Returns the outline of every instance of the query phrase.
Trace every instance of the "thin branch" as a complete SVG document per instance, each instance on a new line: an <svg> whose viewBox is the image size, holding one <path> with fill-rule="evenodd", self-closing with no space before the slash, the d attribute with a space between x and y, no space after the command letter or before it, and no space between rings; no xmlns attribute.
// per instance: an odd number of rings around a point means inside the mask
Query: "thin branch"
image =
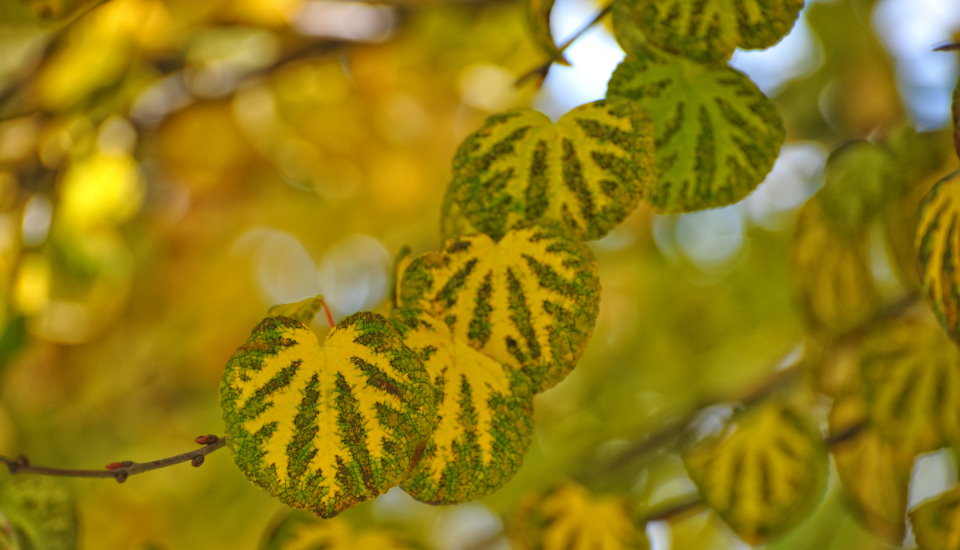
<svg viewBox="0 0 960 550"><path fill-rule="evenodd" d="M590 29L604 18L612 10L612 1L599 11L593 18L566 41L558 47L555 57L553 57L526 72L515 81L515 86L519 87L528 80L538 75L541 81L545 79L551 67L571 45Z"/></svg>
<svg viewBox="0 0 960 550"><path fill-rule="evenodd" d="M5 463L11 474L29 474L53 476L87 478L113 478L119 483L123 482L130 476L186 462L190 462L194 467L198 467L204 463L205 456L225 446L226 438L210 435L198 436L195 441L203 446L195 450L169 457L142 463L130 461L117 462L109 464L102 470L69 469L39 466L31 465L24 455L14 459L0 455L0 462Z"/></svg>
<svg viewBox="0 0 960 550"><path fill-rule="evenodd" d="M942 45L935 47L933 51L942 52L940 51L945 51L960 50L960 43L950 43Z"/></svg>

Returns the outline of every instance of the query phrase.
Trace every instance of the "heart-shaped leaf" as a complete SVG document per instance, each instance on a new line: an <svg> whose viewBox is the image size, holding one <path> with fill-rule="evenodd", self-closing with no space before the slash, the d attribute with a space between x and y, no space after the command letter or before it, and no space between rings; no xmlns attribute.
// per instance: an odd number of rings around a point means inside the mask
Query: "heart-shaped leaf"
<svg viewBox="0 0 960 550"><path fill-rule="evenodd" d="M918 315L901 317L881 327L871 335L861 360L861 375L864 381L869 416L879 435L912 455L935 450L953 441L960 441L960 352L933 319Z"/></svg>
<svg viewBox="0 0 960 550"><path fill-rule="evenodd" d="M926 195L920 206L920 220L917 228L916 241L919 271L923 290L927 300L943 327L954 340L960 341L960 170L938 181Z"/></svg>
<svg viewBox="0 0 960 550"><path fill-rule="evenodd" d="M555 124L540 112L528 109L515 110L491 116L480 129L465 139L455 156L453 169L454 175L444 202L443 231L445 237L457 236L466 230L467 225L498 239L511 229L535 221L560 222L580 239L600 238L621 221L637 206L644 190L654 179L652 137L649 117L636 102L598 101L575 108L566 114Z"/></svg>
<svg viewBox="0 0 960 550"><path fill-rule="evenodd" d="M918 546L922 550L960 550L960 486L956 486L937 497L924 502L911 511L910 518Z"/></svg>
<svg viewBox="0 0 960 550"><path fill-rule="evenodd" d="M811 329L825 335L839 335L860 326L875 312L879 304L879 298L868 261L866 232L862 228L854 231L837 231L824 214L819 198L815 197L801 208L792 244L793 279L803 312Z"/></svg>
<svg viewBox="0 0 960 550"><path fill-rule="evenodd" d="M528 380L520 371L504 366L470 346L465 339L455 336L446 324L427 315L409 310L395 310L395 318L407 344L422 360L438 392L438 413L433 434L414 470L400 486L418 500L434 504L458 503L483 497L499 488L511 478L521 465L532 435L533 423L532 389Z"/></svg>
<svg viewBox="0 0 960 550"><path fill-rule="evenodd" d="M804 4L804 0L703 0L694 2L690 0L616 0L627 5L631 23L639 28L650 41L660 48L704 62L722 62L728 60L736 48L751 49L761 49L773 46L791 30Z"/></svg>
<svg viewBox="0 0 960 550"><path fill-rule="evenodd" d="M699 442L684 455L685 466L705 502L746 542L756 544L787 531L810 513L815 508L823 493L827 477L827 456L819 434L812 420L779 403L768 403L755 410L744 411L734 417L723 434Z"/></svg>
<svg viewBox="0 0 960 550"><path fill-rule="evenodd" d="M234 459L247 478L291 506L312 510L324 517L332 517L349 506L375 496L398 484L407 472L416 453L429 436L436 413L434 393L422 364L404 343L390 322L380 315L364 312L343 318L320 345L314 333L298 319L276 315L266 317L253 331L247 342L236 351L228 363L221 384L221 406ZM313 316L308 309L293 307L282 311L297 311L301 319Z"/></svg>
<svg viewBox="0 0 960 550"><path fill-rule="evenodd" d="M876 426L871 423L866 413L867 405L861 394L845 394L836 399L828 417L831 436L853 432L852 436L840 438L831 448L839 480L848 504L854 514L871 532L883 537L898 546L904 538L908 490L914 456L904 450L895 442L881 436Z"/></svg>
<svg viewBox="0 0 960 550"><path fill-rule="evenodd" d="M646 199L660 212L684 212L726 205L742 199L764 179L777 157L785 135L781 119L773 103L744 75L729 67L702 65L684 58L649 48L627 56L610 78L607 98L626 98L637 102L649 112L654 126L657 179L647 190Z"/></svg>
<svg viewBox="0 0 960 550"><path fill-rule="evenodd" d="M500 363L523 371L529 378L535 391L541 391L559 382L575 365L582 354L594 326L599 304L599 283L596 263L591 252L582 242L570 238L559 228L533 226L509 231L498 243L483 233L448 239L442 251L421 255L408 266L401 280L400 305L424 311L445 322L454 336Z"/></svg>
<svg viewBox="0 0 960 550"><path fill-rule="evenodd" d="M595 549L612 550L646 550L649 546L645 533L634 524L629 515L624 500L616 496L595 496L579 484L569 482L527 498L516 511L510 525L510 534L517 547L529 550Z"/></svg>

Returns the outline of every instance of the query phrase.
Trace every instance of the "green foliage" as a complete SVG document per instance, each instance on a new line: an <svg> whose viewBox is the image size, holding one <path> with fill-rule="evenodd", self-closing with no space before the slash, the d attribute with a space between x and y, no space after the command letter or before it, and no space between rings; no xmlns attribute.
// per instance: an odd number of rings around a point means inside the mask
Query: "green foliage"
<svg viewBox="0 0 960 550"><path fill-rule="evenodd" d="M960 281L956 264L960 254L960 230L956 223L960 209L960 172L954 172L936 183L926 196L921 204L916 236L919 269L924 294L944 329L956 340L960 340Z"/></svg>
<svg viewBox="0 0 960 550"><path fill-rule="evenodd" d="M286 514L273 526L268 531L265 538L261 543L259 550L413 550L418 547L413 545L397 534L386 530L371 529L359 531L351 526L347 521L339 518L331 520L320 520L315 517L298 512L292 512Z"/></svg>
<svg viewBox="0 0 960 550"><path fill-rule="evenodd" d="M630 52L611 77L607 96L635 101L649 111L653 121L656 152L657 180L647 189L646 198L659 212L685 212L726 205L742 199L760 183L773 165L784 139L784 130L775 106L747 77L732 68L702 64L647 47Z"/></svg>
<svg viewBox="0 0 960 550"><path fill-rule="evenodd" d="M77 547L77 519L74 498L63 486L51 479L32 477L14 477L4 473L0 478L0 548L12 550L71 550Z"/></svg>
<svg viewBox="0 0 960 550"><path fill-rule="evenodd" d="M911 512L910 518L920 550L953 550L960 549L960 487L955 487L935 498L921 504Z"/></svg>

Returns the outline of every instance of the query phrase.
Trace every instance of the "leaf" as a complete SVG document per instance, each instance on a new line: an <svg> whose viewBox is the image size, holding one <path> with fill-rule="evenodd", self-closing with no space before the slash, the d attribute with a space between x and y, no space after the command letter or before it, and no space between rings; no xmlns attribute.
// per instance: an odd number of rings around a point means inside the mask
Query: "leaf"
<svg viewBox="0 0 960 550"><path fill-rule="evenodd" d="M826 162L824 187L817 193L827 220L843 230L854 231L862 227L882 212L885 205L900 194L906 186L904 171L896 164L895 159L887 147L862 140L857 140L848 143L832 152Z"/></svg>
<svg viewBox="0 0 960 550"><path fill-rule="evenodd" d="M542 51L548 55L554 62L568 67L570 63L556 44L551 32L550 21L554 0L527 0L527 17L534 41Z"/></svg>
<svg viewBox="0 0 960 550"><path fill-rule="evenodd" d="M517 547L526 550L600 549L607 550L640 550L650 548L645 535L629 518L624 500L616 496L594 497L583 486L569 482L527 499L517 510L511 523L510 534Z"/></svg>
<svg viewBox="0 0 960 550"><path fill-rule="evenodd" d="M425 443L436 413L433 391L422 365L402 341L389 321L378 315L364 312L345 317L328 335L321 347L314 333L299 320L281 316L268 316L254 329L248 341L235 352L228 363L221 384L221 404L234 460L248 479L291 506L314 511L324 517L331 517L348 507L375 496L398 484L410 467L417 448Z"/></svg>
<svg viewBox="0 0 960 550"><path fill-rule="evenodd" d="M677 56L649 49L629 56L616 69L609 82L607 97L633 99L650 113L654 127L657 180L647 189L646 198L659 212L684 212L727 205L744 198L763 180L772 167L784 138L784 128L775 106L747 77L732 68L701 65Z"/></svg>
<svg viewBox="0 0 960 550"><path fill-rule="evenodd" d="M582 354L594 326L599 306L599 286L597 266L592 254L583 243L570 239L559 228L531 227L509 231L498 243L483 233L448 239L442 251L424 254L414 260L404 273L400 298L401 305L424 311L445 322L451 329L453 335L500 363L520 370L530 378L534 391L542 391L556 384L570 372Z"/></svg>
<svg viewBox="0 0 960 550"><path fill-rule="evenodd" d="M66 489L54 480L45 477L33 476L12 476L4 474L0 480L0 548L31 548L49 550L67 550L76 548L77 528L77 520L74 499Z"/></svg>
<svg viewBox="0 0 960 550"><path fill-rule="evenodd" d="M960 210L960 170L938 181L922 201L920 207L920 218L916 234L916 244L920 277L925 297L943 327L954 340L960 341L960 270L957 265L960 254L960 229L958 225Z"/></svg>
<svg viewBox="0 0 960 550"><path fill-rule="evenodd" d="M512 477L520 467L531 440L533 427L533 393L529 382L521 372L502 365L469 345L468 341L453 334L443 322L408 310L396 310L395 315L405 342L421 359L438 393L438 413L433 434L414 470L400 486L417 500L433 504L449 504L478 499L498 489Z"/></svg>
<svg viewBox="0 0 960 550"><path fill-rule="evenodd" d="M924 502L911 511L910 518L918 546L922 550L960 550L960 486L956 486L937 497Z"/></svg>
<svg viewBox="0 0 960 550"><path fill-rule="evenodd" d="M756 544L785 532L805 518L816 506L821 498L826 484L828 460L820 436L812 420L779 403L768 403L756 410L743 411L734 416L724 433L701 441L684 455L685 466L705 502L747 543Z"/></svg>
<svg viewBox="0 0 960 550"><path fill-rule="evenodd" d="M794 285L807 323L812 330L829 335L841 335L861 325L874 314L879 304L879 298L869 266L867 252L867 235L863 229L849 232L837 232L834 226L825 217L822 204L815 196L800 211L792 244L792 265Z"/></svg>
<svg viewBox="0 0 960 550"><path fill-rule="evenodd" d="M528 109L513 110L490 117L480 129L467 137L458 150L453 163L453 178L444 201L443 232L445 237L454 237L464 228L460 216L472 227L498 240L510 229L537 221L560 222L581 239L598 239L621 221L637 206L644 190L654 179L652 133L649 117L637 103L618 101L598 101L574 108L555 124L540 112Z"/></svg>
<svg viewBox="0 0 960 550"><path fill-rule="evenodd" d="M953 91L951 111L952 111L952 123L954 147L958 157L960 157L960 77L958 77L958 81Z"/></svg>
<svg viewBox="0 0 960 550"><path fill-rule="evenodd" d="M348 521L341 518L321 520L299 512L293 512L286 515L271 529L260 546L260 550L413 550L415 546L407 542L397 534L385 530L375 529L355 530Z"/></svg>
<svg viewBox="0 0 960 550"><path fill-rule="evenodd" d="M860 365L870 419L879 435L897 446L903 451L914 455L935 450L957 440L960 435L960 417L956 414L960 409L960 352L934 322L918 316L903 316L875 330L867 343Z"/></svg>
<svg viewBox="0 0 960 550"><path fill-rule="evenodd" d="M651 43L670 52L708 63L721 63L729 59L736 48L751 49L767 48L779 42L792 28L804 4L804 0L704 0L697 2L686 0L617 0L628 5L632 22L641 29Z"/></svg>
<svg viewBox="0 0 960 550"><path fill-rule="evenodd" d="M857 517L871 532L899 545L905 535L905 520L909 485L914 456L905 451L894 441L881 437L874 425L868 422L866 414L867 405L861 395L849 394L838 398L834 403L828 418L830 433L835 435L847 432L855 426L862 426L853 436L837 442L831 449L838 476L848 504Z"/></svg>

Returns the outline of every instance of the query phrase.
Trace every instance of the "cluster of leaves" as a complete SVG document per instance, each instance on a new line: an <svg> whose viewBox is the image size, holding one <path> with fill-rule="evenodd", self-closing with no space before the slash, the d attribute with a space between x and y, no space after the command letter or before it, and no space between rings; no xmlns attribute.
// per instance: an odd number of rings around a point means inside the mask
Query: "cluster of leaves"
<svg viewBox="0 0 960 550"><path fill-rule="evenodd" d="M803 1L714 6L716 13L694 10L685 2L615 1L614 26L628 56L611 78L606 99L577 107L554 123L537 111L523 108L491 116L457 151L442 214L443 248L412 258L405 252L399 256L393 313L389 319L370 313L356 313L337 324L321 345L307 325L321 306L321 297L273 309L229 361L221 387L221 403L235 460L248 478L288 504L328 517L397 485L424 503L456 503L479 498L498 489L517 472L532 435L532 395L554 386L573 369L589 338L597 315L599 288L596 262L583 241L601 238L645 200L661 212L684 212L738 202L761 182L772 166L784 138L783 125L773 104L746 76L723 64L737 47L770 47L793 26ZM797 497L816 500L791 488L823 485L825 461L807 444L820 438L805 420L784 409L753 421L755 431L774 431L802 479L784 479L771 498L777 502L761 520L756 511L725 513L724 507L755 501L708 489L709 502L733 523L751 522L743 537L756 541L780 528L782 516L797 516ZM705 488L711 485L714 450L702 450L688 462L694 478ZM767 453L744 434L742 455Z"/></svg>

